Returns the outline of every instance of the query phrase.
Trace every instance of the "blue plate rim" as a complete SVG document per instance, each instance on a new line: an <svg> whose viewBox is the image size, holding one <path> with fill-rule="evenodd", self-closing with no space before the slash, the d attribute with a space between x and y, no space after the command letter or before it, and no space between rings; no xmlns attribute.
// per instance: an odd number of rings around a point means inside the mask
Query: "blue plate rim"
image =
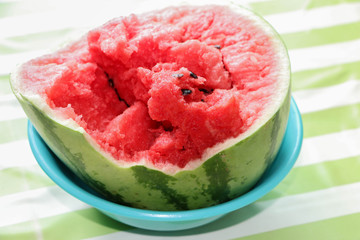
<svg viewBox="0 0 360 240"><path fill-rule="evenodd" d="M59 176L47 161L48 157L54 159L50 150L37 132L33 125L28 120L28 137L31 149L38 163L42 169L55 183L72 196L94 207L101 211L129 218L136 219L156 221L165 221L169 222L178 221L187 221L196 220L223 215L243 207L259 199L269 192L283 180L293 167L299 155L303 139L303 126L300 112L293 97L291 97L290 111L288 124L284 139L285 140L289 131L289 127L292 127L296 135L295 141L291 141L292 146L292 150L288 155L288 160L282 165L275 175L271 176L271 180L259 184L253 189L239 197L230 201L206 208L192 210L178 211L160 211L140 209L130 207L117 204L106 200L90 193L76 184L70 184L62 178L66 175ZM283 150L281 146L279 153ZM56 158L55 161L61 161Z"/></svg>

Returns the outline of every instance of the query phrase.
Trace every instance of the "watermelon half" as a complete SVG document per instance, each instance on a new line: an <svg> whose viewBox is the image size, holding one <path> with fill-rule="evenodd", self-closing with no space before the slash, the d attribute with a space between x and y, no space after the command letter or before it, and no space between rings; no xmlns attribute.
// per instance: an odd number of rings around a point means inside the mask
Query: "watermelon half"
<svg viewBox="0 0 360 240"><path fill-rule="evenodd" d="M132 207L157 210L181 210L201 208L225 202L241 195L253 187L274 159L280 147L287 124L290 102L290 65L286 49L278 35L269 24L249 10L236 6L207 5L203 6L177 6L138 15L116 18L89 32L78 40L55 52L29 61L19 66L11 76L12 89L27 115L43 139L57 156L81 179L109 200Z"/></svg>

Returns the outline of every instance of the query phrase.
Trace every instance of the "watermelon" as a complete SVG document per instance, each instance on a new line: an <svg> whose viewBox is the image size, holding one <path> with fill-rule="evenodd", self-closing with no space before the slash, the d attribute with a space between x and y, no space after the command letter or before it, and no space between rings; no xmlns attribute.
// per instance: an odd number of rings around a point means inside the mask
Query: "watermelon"
<svg viewBox="0 0 360 240"><path fill-rule="evenodd" d="M244 194L254 186L275 158L283 138L287 123L290 103L290 64L285 46L273 28L260 17L248 10L237 6L206 5L202 6L181 5L145 13L116 18L90 31L80 38L57 51L29 61L18 66L11 76L12 89L30 120L49 147L69 168L87 184L107 199L117 203L137 208L159 210L183 210L203 208L225 202Z"/></svg>

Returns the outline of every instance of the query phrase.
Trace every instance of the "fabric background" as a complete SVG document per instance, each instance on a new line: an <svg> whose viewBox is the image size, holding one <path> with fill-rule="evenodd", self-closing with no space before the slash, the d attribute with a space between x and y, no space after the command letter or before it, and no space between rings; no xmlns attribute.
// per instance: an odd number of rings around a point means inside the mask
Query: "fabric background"
<svg viewBox="0 0 360 240"><path fill-rule="evenodd" d="M360 30L360 0L259 0L233 1L254 10L265 17L281 35L289 50L293 70L292 94L298 105L302 115L304 127L304 141L300 156L294 168L281 184L263 198L208 225L194 229L178 232L155 232L137 229L115 221L69 195L53 183L42 171L32 155L27 139L27 119L9 87L9 74L17 64L56 48L64 42L114 17L155 7L151 1L140 0L126 1L105 0L99 1L50 1L2 0L0 4L0 212L0 239L30 240L37 239L55 240L86 239L104 240L109 239L204 239L208 240L229 239L253 240L264 239L335 239L360 239Z"/></svg>

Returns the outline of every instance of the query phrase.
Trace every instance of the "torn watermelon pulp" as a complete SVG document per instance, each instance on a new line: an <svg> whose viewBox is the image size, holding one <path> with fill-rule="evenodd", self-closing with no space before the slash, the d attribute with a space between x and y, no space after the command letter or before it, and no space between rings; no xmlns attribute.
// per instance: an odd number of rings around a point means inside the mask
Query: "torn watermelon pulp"
<svg viewBox="0 0 360 240"><path fill-rule="evenodd" d="M22 78L32 82L24 85L35 87L39 94L46 97L49 106L68 118L74 119L101 147L115 158L130 162L137 162L145 158L157 167L169 163L182 168L193 159L200 159L206 149L246 131L262 113L275 94L278 69L272 42L266 34L249 20L243 18L224 7L214 6L199 8L186 6L166 9L141 15L117 18L90 32L79 41L56 53L30 61L21 72Z"/></svg>

